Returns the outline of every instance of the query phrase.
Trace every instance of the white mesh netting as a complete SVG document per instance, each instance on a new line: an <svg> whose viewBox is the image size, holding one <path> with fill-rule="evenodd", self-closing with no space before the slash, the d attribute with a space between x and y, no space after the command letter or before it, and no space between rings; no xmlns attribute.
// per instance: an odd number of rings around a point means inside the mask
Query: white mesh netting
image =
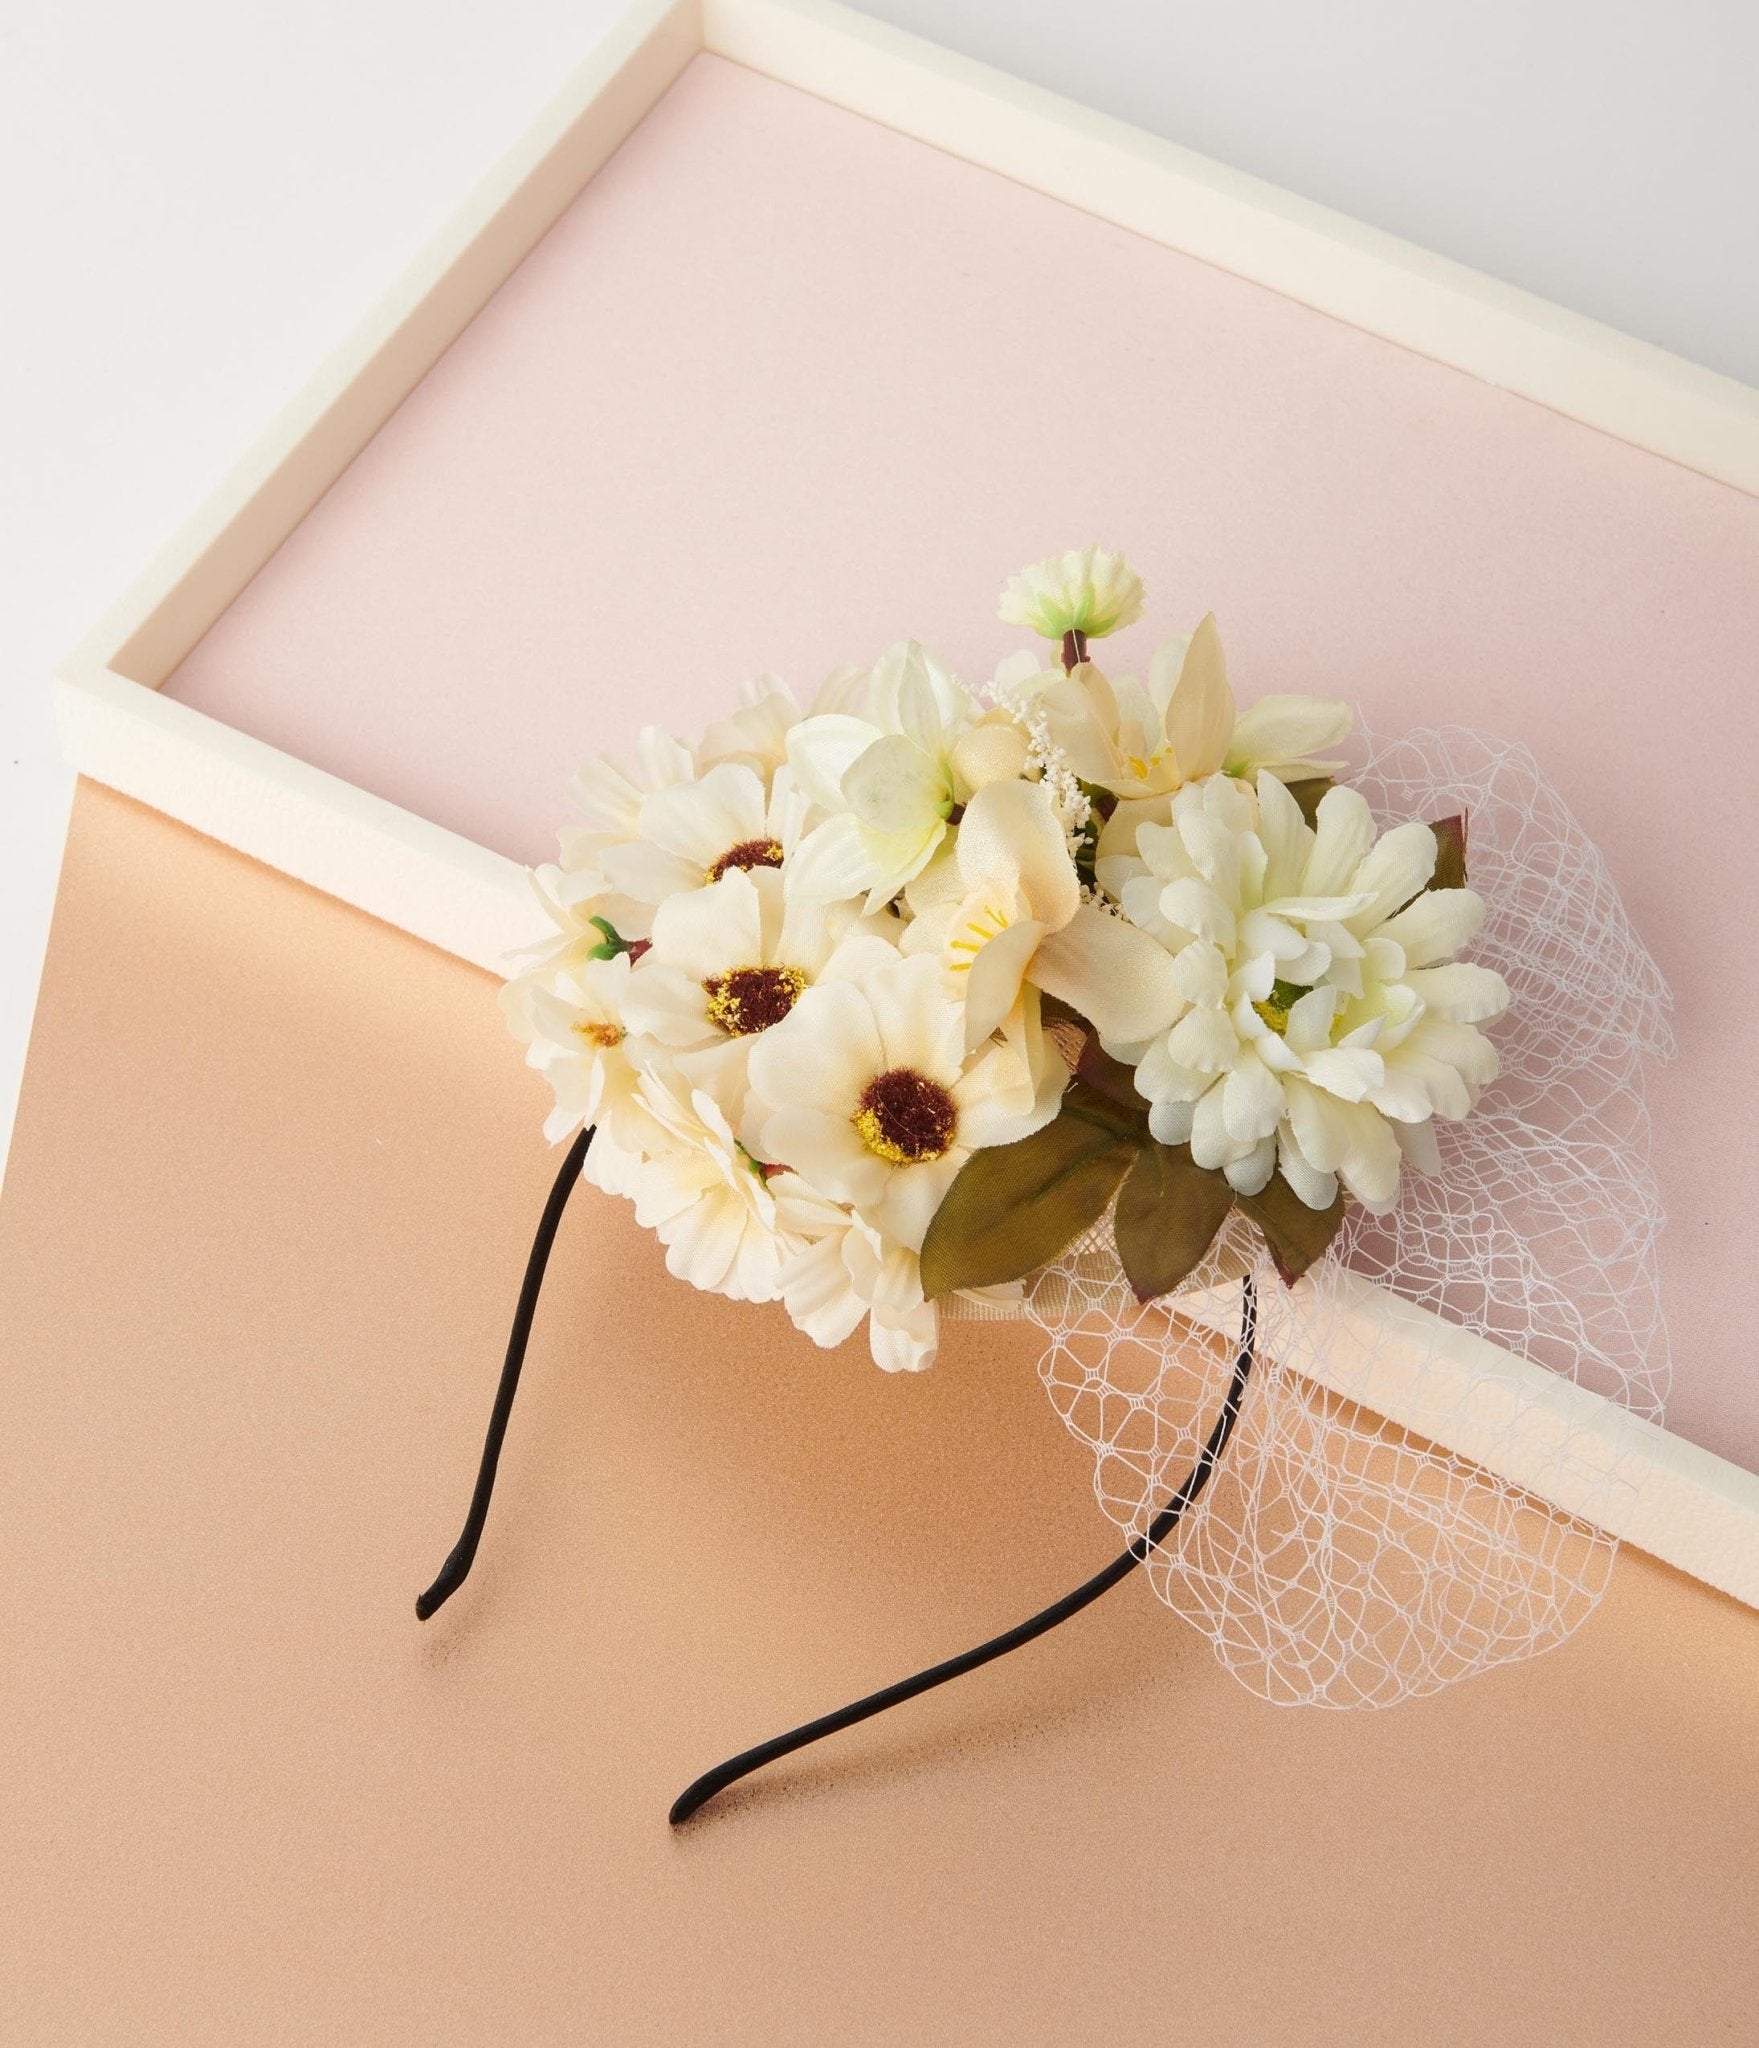
<svg viewBox="0 0 1759 2048"><path fill-rule="evenodd" d="M1282 1285L1255 1230L1235 1212L1192 1282L1165 1302L1139 1309L1123 1283L1105 1223L1036 1280L1026 1306L1049 1340L1040 1373L1063 1420L1095 1452L1097 1497L1120 1529L1139 1536L1188 1473L1221 1407L1237 1344L1243 1272L1257 1276L1259 1342L1238 1425L1205 1494L1146 1565L1156 1593L1212 1639L1223 1662L1254 1691L1283 1704L1384 1705L1561 1642L1595 1605L1617 1546L1603 1530L1634 1482L1604 1417L1607 1400L1658 1419L1669 1368L1654 1254L1661 1216L1650 1166L1641 1067L1671 1051L1665 984L1630 924L1603 860L1525 749L1452 728L1370 743L1367 764L1352 777L1383 823L1469 814L1469 881L1490 907L1474 956L1503 974L1514 1000L1494 1034L1503 1072L1466 1122L1438 1126L1443 1172L1406 1176L1397 1211L1377 1220L1352 1205L1332 1252L1292 1290Z"/></svg>

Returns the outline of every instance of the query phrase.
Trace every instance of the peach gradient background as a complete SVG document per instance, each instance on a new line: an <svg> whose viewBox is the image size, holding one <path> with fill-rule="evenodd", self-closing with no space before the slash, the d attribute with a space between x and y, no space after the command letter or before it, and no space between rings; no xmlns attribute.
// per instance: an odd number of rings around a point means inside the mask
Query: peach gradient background
<svg viewBox="0 0 1759 2048"><path fill-rule="evenodd" d="M1387 1714L1293 1713L1256 1702L1136 1583L1031 1650L772 1772L680 1837L662 1819L671 1795L721 1754L982 1637L1111 1555L1084 1452L1056 1424L1020 1329L962 1325L932 1374L900 1381L798 1339L780 1313L700 1298L672 1282L624 1205L582 1190L563 1225L478 1574L426 1630L410 1602L456 1533L530 1230L554 1163L537 1135L540 1084L508 1057L487 978L102 791L80 791L0 1223L0 1534L6 1619L0 1674L0 2039L33 2044L436 2043L1214 2043L1216 2048L1544 2048L1751 2040L1758 1962L1759 1616L1626 1553L1601 1616L1559 1653Z"/></svg>
<svg viewBox="0 0 1759 2048"><path fill-rule="evenodd" d="M363 785L525 860L548 855L574 761L653 717L690 730L719 713L739 680L769 666L803 684L911 629L977 679L1017 638L993 622L990 598L1005 571L1046 549L1096 538L1127 546L1149 577L1157 632L1217 610L1244 696L1291 688L1352 697L1386 729L1455 717L1529 740L1603 846L1679 997L1683 1059L1654 1086L1678 1375L1674 1427L1759 1467L1759 1386L1750 1351L1749 1223L1759 1207L1752 1044L1759 966L1729 858L1758 777L1759 503L733 65L698 61L170 682L175 694Z"/></svg>

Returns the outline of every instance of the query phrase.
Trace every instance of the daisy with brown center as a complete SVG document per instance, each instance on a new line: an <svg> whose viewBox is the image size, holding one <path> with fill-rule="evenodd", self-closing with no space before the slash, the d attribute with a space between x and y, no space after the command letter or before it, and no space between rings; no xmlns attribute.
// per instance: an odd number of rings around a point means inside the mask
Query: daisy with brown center
<svg viewBox="0 0 1759 2048"><path fill-rule="evenodd" d="M915 1252L940 1201L972 1149L1013 1142L1039 1128L1054 1115L1066 1076L1054 1058L1028 1072L1015 1045L994 1039L967 1053L963 1005L949 998L938 958L871 955L858 980L829 975L801 996L784 1021L762 1035L750 1052L747 1124L761 1158L787 1165L832 1202L849 1203L889 1243Z"/></svg>
<svg viewBox="0 0 1759 2048"><path fill-rule="evenodd" d="M729 867L708 886L670 896L654 913L652 942L630 974L621 1012L641 1058L650 1045L666 1049L697 1085L707 1086L738 1126L744 1101L746 1062L757 1039L786 1019L802 996L830 967L841 946L873 947L882 961L892 954L889 942L864 931L856 905L806 904L786 897L782 873L768 864Z"/></svg>
<svg viewBox="0 0 1759 2048"><path fill-rule="evenodd" d="M810 807L785 766L769 776L743 761L722 761L694 779L680 781L647 793L639 804L631 837L595 847L595 860L608 888L636 909L618 928L624 937L645 936L652 928L655 909L675 896L709 889L730 873L780 869L802 833Z"/></svg>

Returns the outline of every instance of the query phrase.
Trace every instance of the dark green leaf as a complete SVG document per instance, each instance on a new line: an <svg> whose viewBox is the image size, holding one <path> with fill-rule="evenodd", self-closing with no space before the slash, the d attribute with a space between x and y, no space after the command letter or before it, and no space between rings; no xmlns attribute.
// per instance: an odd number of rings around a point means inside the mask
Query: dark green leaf
<svg viewBox="0 0 1759 2048"><path fill-rule="evenodd" d="M1331 1242L1344 1216L1345 1198L1341 1188L1331 1206L1323 1211L1314 1210L1301 1201L1280 1173L1276 1173L1258 1195L1237 1197L1240 1207L1261 1230L1284 1283L1292 1285L1319 1259Z"/></svg>
<svg viewBox="0 0 1759 2048"><path fill-rule="evenodd" d="M1290 795L1295 799L1309 827L1314 824L1318 807L1325 794L1334 786L1334 779L1328 776L1320 776L1291 782L1286 785Z"/></svg>
<svg viewBox="0 0 1759 2048"><path fill-rule="evenodd" d="M1148 1301L1179 1287L1203 1258L1234 1201L1233 1192L1221 1171L1199 1168L1192 1159L1189 1147L1150 1143L1140 1151L1119 1193L1113 1224L1120 1261L1138 1300Z"/></svg>
<svg viewBox="0 0 1759 2048"><path fill-rule="evenodd" d="M1438 852L1435 870L1428 887L1437 890L1466 887L1467 815L1462 813L1432 822L1431 827L1436 837Z"/></svg>
<svg viewBox="0 0 1759 2048"><path fill-rule="evenodd" d="M932 1299L956 1288L990 1286L1021 1279L1058 1255L1100 1216L1136 1155L1138 1139L1118 1108L1077 1081L1067 1091L1058 1116L1040 1131L1013 1144L974 1151L953 1182L929 1226L920 1256L924 1293Z"/></svg>

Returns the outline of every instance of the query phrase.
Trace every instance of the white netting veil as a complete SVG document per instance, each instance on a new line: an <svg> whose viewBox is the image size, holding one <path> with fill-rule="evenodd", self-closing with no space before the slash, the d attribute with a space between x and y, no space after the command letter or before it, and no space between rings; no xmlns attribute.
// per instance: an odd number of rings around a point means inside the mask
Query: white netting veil
<svg viewBox="0 0 1759 2048"><path fill-rule="evenodd" d="M1654 1251L1661 1216L1650 1165L1641 1069L1671 1051L1666 987L1628 920L1604 861L1525 749L1449 728L1377 742L1352 780L1382 821L1468 814L1470 883L1490 907L1475 956L1506 978L1513 1001L1495 1036L1502 1072L1469 1120L1438 1127L1442 1172L1406 1175L1397 1210L1379 1219L1352 1207L1329 1255L1292 1289L1282 1283L1255 1229L1235 1212L1189 1283L1164 1301L1140 1308L1124 1283L1105 1222L1035 1279L1026 1308L1048 1339L1041 1374L1060 1416L1095 1453L1097 1497L1120 1529L1140 1537L1189 1471L1216 1421L1238 1348L1244 1273L1256 1276L1256 1352L1237 1427L1205 1494L1146 1564L1157 1595L1212 1639L1223 1662L1256 1692L1281 1703L1381 1706L1557 1644L1588 1614L1604 1586L1632 1473L1607 1404L1658 1419L1669 1370Z"/></svg>

